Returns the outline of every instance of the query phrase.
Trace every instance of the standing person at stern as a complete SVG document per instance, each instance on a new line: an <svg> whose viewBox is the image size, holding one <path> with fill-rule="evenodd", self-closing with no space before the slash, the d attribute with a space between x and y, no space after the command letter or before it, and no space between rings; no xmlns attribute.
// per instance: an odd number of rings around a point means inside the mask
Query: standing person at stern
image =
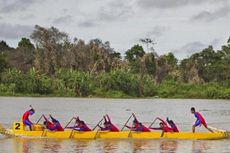
<svg viewBox="0 0 230 153"><path fill-rule="evenodd" d="M195 123L192 127L192 132L194 133L195 132L195 128L198 126L199 126L203 125L205 128L211 132L213 132L213 130L208 127L206 122L202 115L198 112L196 112L194 107L191 108L191 113L194 114L195 118L197 119Z"/></svg>

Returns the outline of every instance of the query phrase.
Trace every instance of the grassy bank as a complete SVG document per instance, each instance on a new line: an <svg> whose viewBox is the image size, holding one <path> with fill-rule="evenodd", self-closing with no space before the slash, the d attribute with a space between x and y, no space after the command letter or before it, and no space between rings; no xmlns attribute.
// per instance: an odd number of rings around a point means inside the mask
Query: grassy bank
<svg viewBox="0 0 230 153"><path fill-rule="evenodd" d="M32 69L27 73L25 74L15 69L4 72L0 85L0 96L20 96L45 97L43 96L52 97L92 97L115 98L150 98L154 97L163 98L180 98L219 99L230 99L230 88L226 86L220 85L216 83L208 83L198 84L186 83L169 79L164 80L161 84L157 84L154 79L154 78L149 75L140 76L139 74L134 74L122 69L112 71L108 73L102 73L94 75L84 72L69 70L60 69L54 76L48 76L35 70L36 69Z"/></svg>

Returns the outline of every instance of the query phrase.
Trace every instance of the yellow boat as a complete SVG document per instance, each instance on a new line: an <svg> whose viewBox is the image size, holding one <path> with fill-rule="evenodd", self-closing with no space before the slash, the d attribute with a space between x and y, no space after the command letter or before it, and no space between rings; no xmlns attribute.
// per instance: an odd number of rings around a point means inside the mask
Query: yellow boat
<svg viewBox="0 0 230 153"><path fill-rule="evenodd" d="M1 127L0 128L0 133L6 135L13 136L34 137L43 138L41 137L48 138L55 138L66 139L70 138L77 139L129 139L127 138L136 139L199 139L204 140L223 139L229 137L229 132L225 131L215 131L214 133L208 132L198 132L194 133L190 132L185 132L173 133L169 132L162 134L162 132L144 132L124 131L116 132L102 131L98 131L82 132L73 130L57 131L51 131L44 129L42 125L38 124L35 124L32 131L25 130L24 126L23 126L22 122L14 122L13 127L12 129L5 129Z"/></svg>

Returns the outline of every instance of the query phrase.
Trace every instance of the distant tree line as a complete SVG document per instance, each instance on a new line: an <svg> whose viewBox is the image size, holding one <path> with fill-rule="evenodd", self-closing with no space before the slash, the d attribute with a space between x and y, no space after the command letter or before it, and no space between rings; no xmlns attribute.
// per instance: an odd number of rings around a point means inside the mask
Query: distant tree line
<svg viewBox="0 0 230 153"><path fill-rule="evenodd" d="M154 50L149 51L149 45L156 44L150 39L141 39L147 46L147 51L138 43L126 51L124 58L110 46L108 41L104 42L99 39L92 39L87 43L83 40L76 38L71 40L67 33L59 31L56 27L47 28L36 25L34 30L29 38L22 38L19 42L16 48L10 47L4 40L0 41L0 95L30 95L39 96L43 95L58 96L79 96L84 97L88 96L105 97L144 97L185 98L230 98L230 37L225 45L219 50L215 50L210 46L180 61L171 53L159 56Z"/></svg>

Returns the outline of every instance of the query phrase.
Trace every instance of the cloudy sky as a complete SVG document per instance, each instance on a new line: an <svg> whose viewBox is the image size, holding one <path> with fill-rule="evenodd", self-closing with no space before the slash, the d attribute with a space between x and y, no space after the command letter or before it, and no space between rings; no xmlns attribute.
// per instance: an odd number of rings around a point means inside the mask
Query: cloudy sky
<svg viewBox="0 0 230 153"><path fill-rule="evenodd" d="M0 40L2 39L12 46L16 46L21 37L29 37L33 29L36 24L41 26L48 27L54 26L60 30L68 33L71 38L75 37L83 39L87 41L94 38L99 38L105 41L110 41L112 47L123 54L125 51L133 45L139 43L139 39L147 37L154 39L157 43L154 47L157 53L161 55L172 51L178 58L182 58L187 57L193 53L209 45L213 45L217 49L227 42L227 40L230 35L230 0L64 0L0 0Z"/></svg>

